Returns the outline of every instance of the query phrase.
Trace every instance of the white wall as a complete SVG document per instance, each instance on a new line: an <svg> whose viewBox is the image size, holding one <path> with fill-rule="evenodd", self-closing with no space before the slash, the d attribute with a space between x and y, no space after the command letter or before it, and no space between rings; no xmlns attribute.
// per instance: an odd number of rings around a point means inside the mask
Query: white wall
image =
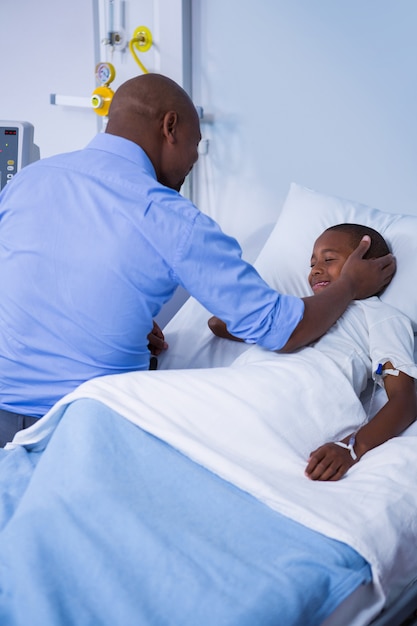
<svg viewBox="0 0 417 626"><path fill-rule="evenodd" d="M198 177L199 206L221 222L224 229L244 242L258 222L276 218L291 180L320 191L345 197L389 211L417 213L417 89L415 25L417 21L417 2L413 0L351 0L344 2L329 0L227 0L196 0L193 4L193 96L214 118L214 124L203 126L204 136L210 138L209 155L200 158Z"/></svg>
<svg viewBox="0 0 417 626"><path fill-rule="evenodd" d="M0 46L1 70L0 93L0 119L29 121L35 126L35 142L40 148L42 156L83 147L95 133L97 129L96 115L93 111L52 106L49 102L49 93L59 93L80 96L89 96L95 87L94 66L93 14L91 4L81 0L73 0L69 2L45 0L14 0L0 2Z"/></svg>
<svg viewBox="0 0 417 626"><path fill-rule="evenodd" d="M156 46L141 57L151 70L161 71L184 83L188 82L181 59L184 24L181 8L192 5L193 43L193 98L215 119L212 125L203 125L203 135L210 138L209 154L200 158L197 181L199 207L216 217L229 232L245 239L257 223L275 218L291 180L386 209L417 212L417 114L416 36L417 4L414 0L352 0L343 3L332 0L226 0L125 0L126 34L130 38L134 28L144 22L153 31ZM89 97L96 85L94 71L97 55L112 58L94 38L93 5L107 6L105 0L74 0L70 2L46 0L15 0L0 3L0 50L2 62L2 79L0 83L0 119L20 119L32 121L42 156L82 147L96 133L99 119L92 110L53 106L49 102L50 93ZM118 73L113 86L140 71L128 52L116 52L113 59ZM114 0L117 23L121 0Z"/></svg>
<svg viewBox="0 0 417 626"><path fill-rule="evenodd" d="M102 43L109 25L109 0L73 0L66 2L62 0L14 0L10 2L2 0L0 4L0 52L1 56L0 119L29 121L35 126L35 142L40 148L42 157L83 147L103 125L103 119L90 108L50 105L50 94L89 99L96 86L95 67L97 62L112 62L116 69L116 77L110 86L114 90L124 81L142 72L127 47L112 49ZM155 43L148 52L138 54L146 69L163 73L189 87L189 57L184 59L183 50L184 28L183 17L191 0L113 0L114 29L124 31L126 43L131 38L136 27L144 25L150 29Z"/></svg>

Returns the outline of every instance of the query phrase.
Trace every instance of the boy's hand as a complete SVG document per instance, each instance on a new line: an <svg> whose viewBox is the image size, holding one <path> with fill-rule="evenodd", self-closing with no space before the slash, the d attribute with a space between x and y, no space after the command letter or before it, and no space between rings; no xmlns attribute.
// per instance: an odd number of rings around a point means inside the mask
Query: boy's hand
<svg viewBox="0 0 417 626"><path fill-rule="evenodd" d="M311 453L305 472L306 476L312 480L333 481L339 480L355 463L350 454L349 450L341 447L334 443L326 443Z"/></svg>
<svg viewBox="0 0 417 626"><path fill-rule="evenodd" d="M244 341L243 340L234 336L228 332L226 325L224 322L215 316L212 316L208 321L208 325L213 334L219 337L228 339L240 342Z"/></svg>

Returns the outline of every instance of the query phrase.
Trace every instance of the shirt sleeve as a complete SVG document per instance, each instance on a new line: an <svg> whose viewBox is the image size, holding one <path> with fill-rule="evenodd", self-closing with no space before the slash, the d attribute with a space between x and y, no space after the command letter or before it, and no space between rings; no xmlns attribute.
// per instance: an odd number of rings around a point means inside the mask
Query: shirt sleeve
<svg viewBox="0 0 417 626"><path fill-rule="evenodd" d="M183 287L212 313L224 321L230 333L249 343L255 343L272 350L277 350L283 347L303 316L305 303L299 298L294 296L280 294L268 286L253 266L241 259L241 248L234 238L226 236L217 224L206 215L198 213L178 249L173 269Z"/></svg>
<svg viewBox="0 0 417 626"><path fill-rule="evenodd" d="M374 376L379 364L384 365L388 360L392 363L393 367L417 379L417 367L414 361L414 335L411 322L404 314L382 302L377 298L373 298L371 303L365 310L369 332L370 354L372 362L372 371Z"/></svg>

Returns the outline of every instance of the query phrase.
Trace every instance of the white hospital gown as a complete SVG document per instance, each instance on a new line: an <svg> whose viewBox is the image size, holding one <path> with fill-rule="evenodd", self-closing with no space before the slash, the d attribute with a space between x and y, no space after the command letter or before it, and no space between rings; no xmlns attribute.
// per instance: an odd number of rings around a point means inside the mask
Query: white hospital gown
<svg viewBox="0 0 417 626"><path fill-rule="evenodd" d="M384 364L388 361L392 362L394 368L406 373L412 377L417 378L417 368L414 362L414 336L411 323L407 317L396 309L386 304L376 297L365 300L356 301L350 305L340 320L313 346L334 360L340 369L346 375L358 396L365 389L368 379L374 377L379 364Z"/></svg>
<svg viewBox="0 0 417 626"><path fill-rule="evenodd" d="M354 301L324 336L304 351L312 348L321 352L331 359L346 377L358 396L364 391L370 378L375 376L378 365L390 361L395 368L417 379L417 367L414 361L414 336L411 323L403 313L383 302L377 297L372 297L365 300ZM235 360L233 365L238 366L248 363L268 359L267 351L254 345L242 355ZM271 359L275 358L272 352Z"/></svg>

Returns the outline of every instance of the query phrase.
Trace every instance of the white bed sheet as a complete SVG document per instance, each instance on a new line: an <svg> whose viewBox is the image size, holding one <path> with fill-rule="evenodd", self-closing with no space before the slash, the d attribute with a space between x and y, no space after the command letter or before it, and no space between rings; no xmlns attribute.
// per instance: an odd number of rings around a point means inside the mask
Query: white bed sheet
<svg viewBox="0 0 417 626"><path fill-rule="evenodd" d="M218 367L225 367L229 365L249 348L246 344L230 342L226 351L224 347L224 341L213 336L207 325L210 314L205 308L191 297L173 319L169 322L164 330L170 349L159 358L159 369L191 368ZM352 626L367 624L377 615L383 603L388 605L396 601L397 594L402 591L400 583L388 593L383 602L377 585L368 585L366 589L360 588L340 606L337 612L326 621L326 626L337 626L341 623L348 623ZM372 401L372 410L369 414L375 414L383 405L386 401L386 395L383 389L379 387ZM368 387L360 397L366 413L370 410L370 401L373 389L373 384L369 383ZM404 588L415 579L417 569L410 573L409 579L404 581ZM417 362L417 341L415 341L414 361ZM408 574L403 578L408 579Z"/></svg>
<svg viewBox="0 0 417 626"><path fill-rule="evenodd" d="M370 452L350 470L346 478L335 483L309 481L303 474L309 451L331 438L344 436L363 420L363 408L348 383L330 359L310 348L308 360L303 353L281 356L259 350L258 361L241 366L226 367L248 348L244 344L219 340L206 328L207 312L191 299L164 330L171 348L160 360L161 371L135 373L104 377L86 383L65 398L39 423L15 437L14 444L29 444L44 440L53 429L60 407L77 398L89 397L100 401L217 474L260 499L274 509L319 532L346 543L358 551L373 567L372 605L358 616L357 624L367 624L387 601L395 597L417 572L417 554L409 549L417 540L417 489L417 423L405 433ZM297 419L304 416L306 393L312 394L308 419ZM280 411L282 406L292 405L292 413ZM329 420L328 406L336 407ZM282 390L274 394L278 384Z"/></svg>

